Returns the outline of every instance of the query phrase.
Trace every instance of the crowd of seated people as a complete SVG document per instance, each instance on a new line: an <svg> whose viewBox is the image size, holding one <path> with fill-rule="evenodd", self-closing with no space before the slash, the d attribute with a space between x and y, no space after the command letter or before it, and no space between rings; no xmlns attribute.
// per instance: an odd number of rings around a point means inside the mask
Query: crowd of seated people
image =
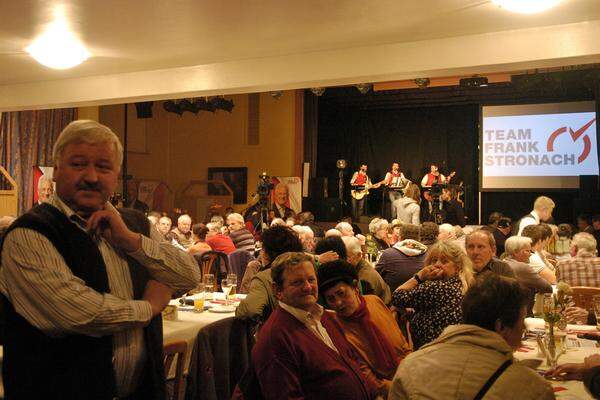
<svg viewBox="0 0 600 400"><path fill-rule="evenodd" d="M600 287L600 258L597 254L600 218L580 215L574 224L551 225L554 202L543 196L535 201L532 213L514 221L500 212L491 213L486 226L461 226L449 223L419 222L417 209L407 200L406 211L410 218L391 221L376 216L368 225L368 234L362 235L359 227L346 217L333 225L317 224L312 213L306 211L296 215L288 209L281 218L275 217L260 231L239 213L215 214L196 224L187 213L172 219L164 213L149 212L148 217L163 239L194 256L214 251L230 254L237 250L250 253L238 291L247 295L236 309L236 317L257 322L260 328L252 362L265 398L456 398L458 392L472 398L497 367L505 361L510 363L501 385L494 386L492 392L501 397L511 389L530 385L527 398L552 398L550 388L538 375L527 372L512 361L512 352L520 342L524 316L532 312L534 293L550 293L557 282L565 282L572 286ZM562 373L583 379L597 369L598 360L591 360L577 367L565 366ZM568 322L581 323L596 322L589 310L571 307L567 311ZM460 352L470 352L477 357L465 359ZM11 219L1 218L2 225L10 225Z"/></svg>

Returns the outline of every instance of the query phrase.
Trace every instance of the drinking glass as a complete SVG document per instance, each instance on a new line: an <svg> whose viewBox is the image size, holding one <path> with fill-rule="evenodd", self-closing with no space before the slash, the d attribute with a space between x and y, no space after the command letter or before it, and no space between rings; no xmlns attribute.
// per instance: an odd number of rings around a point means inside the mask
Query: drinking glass
<svg viewBox="0 0 600 400"><path fill-rule="evenodd" d="M215 278L214 274L205 274L203 278L203 282L205 286L205 299L209 300L213 300L213 295L215 282Z"/></svg>
<svg viewBox="0 0 600 400"><path fill-rule="evenodd" d="M225 305L228 306L230 305L229 300L229 295L236 281L235 281L228 279L223 279L221 283L222 290L225 295Z"/></svg>
<svg viewBox="0 0 600 400"><path fill-rule="evenodd" d="M600 295L596 295L594 296L593 297L593 307L594 313L596 317L597 325L597 330L600 330Z"/></svg>
<svg viewBox="0 0 600 400"><path fill-rule="evenodd" d="M236 291L238 279L236 274L234 273L231 273L227 274L227 280L231 281L233 284L230 295L232 296L236 294Z"/></svg>
<svg viewBox="0 0 600 400"><path fill-rule="evenodd" d="M205 290L205 286L202 282L196 287L194 297L194 308L196 312L203 312L204 310Z"/></svg>

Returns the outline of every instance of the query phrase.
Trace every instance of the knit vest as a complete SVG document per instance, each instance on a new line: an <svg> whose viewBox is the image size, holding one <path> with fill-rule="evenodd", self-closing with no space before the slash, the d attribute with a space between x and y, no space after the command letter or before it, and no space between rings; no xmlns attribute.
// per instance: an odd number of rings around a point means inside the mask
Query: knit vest
<svg viewBox="0 0 600 400"><path fill-rule="evenodd" d="M5 399L113 399L115 395L115 377L112 363L113 353L112 335L98 337L76 334L72 334L62 337L50 337L32 325L16 311L8 299L1 295L3 304L4 340L3 373ZM53 206L42 204L34 208L16 220L5 234L16 228L32 229L46 237L63 257L73 274L84 281L86 285L100 293L110 293L106 266L97 245L90 237ZM162 319L158 314L144 330L144 342L147 356L141 379L134 394L136 398L153 399L165 399L162 344ZM126 256L133 286L134 299L141 299L149 276L147 270L131 257ZM130 230L149 236L150 227L147 219L140 212L130 209L121 209L121 216Z"/></svg>

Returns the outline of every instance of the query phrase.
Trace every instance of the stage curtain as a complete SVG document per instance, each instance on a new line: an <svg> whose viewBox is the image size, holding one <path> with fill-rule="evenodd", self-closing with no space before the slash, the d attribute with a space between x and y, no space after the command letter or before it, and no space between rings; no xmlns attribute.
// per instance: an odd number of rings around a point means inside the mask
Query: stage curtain
<svg viewBox="0 0 600 400"><path fill-rule="evenodd" d="M32 175L34 166L52 166L52 148L59 134L66 125L77 118L77 108L64 109L5 112L1 114L0 135L0 161L19 186L19 196L18 211L19 215L31 208L33 203Z"/></svg>
<svg viewBox="0 0 600 400"><path fill-rule="evenodd" d="M359 163L368 163L370 177L374 183L382 179L391 167L392 162L399 162L401 169L410 180L419 184L430 163L437 163L444 175L456 170L455 183L463 182L470 190L467 194L467 213L473 222L477 211L476 200L478 153L478 132L479 110L478 105L384 109L361 109L357 107L342 107L334 105L319 107L318 168L319 176L329 176L330 183L337 187L337 173L334 162L338 159L346 159L349 163L345 178L346 192L349 192L349 180L352 173L357 170ZM378 214L381 209L381 191L374 190L369 200L369 213ZM330 187L330 193L337 193L334 187Z"/></svg>

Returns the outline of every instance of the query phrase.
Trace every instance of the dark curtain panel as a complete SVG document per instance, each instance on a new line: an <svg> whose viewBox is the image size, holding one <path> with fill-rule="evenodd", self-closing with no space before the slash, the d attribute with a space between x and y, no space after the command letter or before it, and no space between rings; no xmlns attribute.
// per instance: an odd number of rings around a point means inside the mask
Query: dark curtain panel
<svg viewBox="0 0 600 400"><path fill-rule="evenodd" d="M364 162L368 164L370 177L374 183L382 179L394 161L399 162L401 169L410 180L420 185L420 180L427 171L430 163L437 163L446 176L452 171L456 171L456 176L452 182L457 184L463 181L466 189L466 211L470 223L476 222L477 211L478 159L478 131L479 109L478 105L463 105L459 106L389 109L362 109L323 106L319 108L318 169L320 175L328 176L331 184L330 193L337 193L337 172L335 166L336 159L344 158L350 163L345 175L345 184L347 193L350 176L358 167L359 163ZM381 209L381 190L373 192L369 199L369 213L378 214Z"/></svg>
<svg viewBox="0 0 600 400"><path fill-rule="evenodd" d="M52 166L52 148L59 134L66 125L77 118L77 109L57 109L55 110L45 110L10 112L2 113L0 128L0 161L19 186L18 214L20 215L32 207L33 199L32 174L34 166Z"/></svg>

